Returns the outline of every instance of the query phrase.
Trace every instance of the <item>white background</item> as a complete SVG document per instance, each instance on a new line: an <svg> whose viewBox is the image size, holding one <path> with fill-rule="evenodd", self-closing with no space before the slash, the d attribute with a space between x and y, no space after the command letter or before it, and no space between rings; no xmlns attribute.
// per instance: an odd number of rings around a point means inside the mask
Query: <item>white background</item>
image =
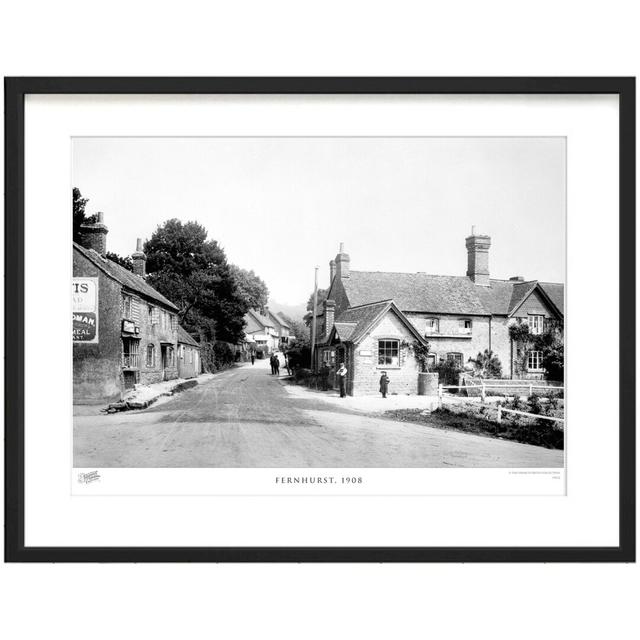
<svg viewBox="0 0 640 640"><path fill-rule="evenodd" d="M8 75L507 75L632 75L638 74L637 21L630 2L586 3L542 2L518 6L511 2L397 3L326 2L304 9L301 3L244 3L234 12L216 3L47 3L23 2L3 11L0 46L3 74ZM638 627L637 612L639 573L637 566L578 565L432 566L2 566L2 620L12 638L213 637L439 637L542 638L628 636Z"/></svg>
<svg viewBox="0 0 640 640"><path fill-rule="evenodd" d="M42 347L38 340L27 340L25 352L26 389L25 394L25 541L28 546L295 546L615 546L618 541L618 430L601 431L617 413L617 395L597 403L585 403L593 384L593 352L587 348L594 334L583 318L596 289L600 306L608 310L607 338L617 344L618 289L609 285L617 280L618 109L616 96L317 96L30 96L26 99L25 136L26 335L39 335L41 309L46 307L48 332L59 339L47 343L47 359L58 364L59 376L41 385ZM71 137L86 135L238 135L242 133L272 135L398 135L567 136L568 265L565 338L566 348L568 493L563 497L563 477L510 475L489 470L349 470L365 477L362 486L333 488L347 499L317 499L314 494L327 493L326 486L317 486L286 499L273 490L264 471L223 469L104 470L102 480L73 493L105 495L84 499L69 494L71 415L71 366L68 336L71 263L62 251L49 258L44 272L36 259L51 247L65 247L71 234L69 158ZM617 388L617 357L610 353L607 383ZM234 500L218 494L272 495ZM594 261L594 232L601 248ZM186 500L175 495L210 494ZM602 225L603 212L610 212L608 224ZM524 500L513 496L525 493L533 494ZM52 421L50 407L56 407L56 419ZM133 494L119 499L108 494ZM409 499L402 494L423 494ZM442 494L459 494L450 500Z"/></svg>

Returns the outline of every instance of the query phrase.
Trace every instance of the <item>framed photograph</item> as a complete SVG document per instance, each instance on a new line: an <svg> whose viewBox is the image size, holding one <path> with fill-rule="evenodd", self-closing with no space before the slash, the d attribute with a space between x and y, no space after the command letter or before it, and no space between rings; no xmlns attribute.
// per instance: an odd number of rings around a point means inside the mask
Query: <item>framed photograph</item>
<svg viewBox="0 0 640 640"><path fill-rule="evenodd" d="M6 520L5 559L15 562L505 562L635 561L635 80L631 78L6 78L5 83L6 249Z"/></svg>

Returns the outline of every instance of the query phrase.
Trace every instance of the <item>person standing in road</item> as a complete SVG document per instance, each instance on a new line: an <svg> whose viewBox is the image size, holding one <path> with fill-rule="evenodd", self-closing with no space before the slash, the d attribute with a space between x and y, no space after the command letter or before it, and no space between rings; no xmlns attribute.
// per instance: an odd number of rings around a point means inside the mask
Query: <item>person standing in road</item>
<svg viewBox="0 0 640 640"><path fill-rule="evenodd" d="M389 382L390 381L386 371L383 371L380 380L380 391L382 395L382 398L386 398L388 390Z"/></svg>
<svg viewBox="0 0 640 640"><path fill-rule="evenodd" d="M339 384L340 393L340 397L346 397L345 383L346 381L347 370L344 364L345 363L341 363L339 368L336 374L338 378Z"/></svg>
<svg viewBox="0 0 640 640"><path fill-rule="evenodd" d="M255 356L253 352L251 352L251 364L254 365L255 360Z"/></svg>
<svg viewBox="0 0 640 640"><path fill-rule="evenodd" d="M275 358L273 354L272 353L270 357L271 375L275 375Z"/></svg>
<svg viewBox="0 0 640 640"><path fill-rule="evenodd" d="M275 353L274 356L274 371L275 375L279 375L280 362L279 358Z"/></svg>

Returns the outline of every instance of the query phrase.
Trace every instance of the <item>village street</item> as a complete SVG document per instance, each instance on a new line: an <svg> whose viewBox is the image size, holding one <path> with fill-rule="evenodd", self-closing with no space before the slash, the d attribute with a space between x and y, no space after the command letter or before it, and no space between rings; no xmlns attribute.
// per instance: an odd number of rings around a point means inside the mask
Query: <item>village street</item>
<svg viewBox="0 0 640 640"><path fill-rule="evenodd" d="M77 415L74 419L74 467L420 467L562 467L563 452L528 445L394 421L365 415L324 402L320 394L310 394L305 397L289 393L284 382L270 374L268 362L257 360L255 365L243 365L220 373L206 383L160 402L145 410L103 415Z"/></svg>

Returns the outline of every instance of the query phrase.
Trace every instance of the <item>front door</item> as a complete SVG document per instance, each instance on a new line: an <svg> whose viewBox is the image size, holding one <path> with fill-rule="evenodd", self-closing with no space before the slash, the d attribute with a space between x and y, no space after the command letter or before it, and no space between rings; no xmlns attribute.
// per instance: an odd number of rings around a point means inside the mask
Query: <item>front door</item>
<svg viewBox="0 0 640 640"><path fill-rule="evenodd" d="M162 376L162 380L165 381L167 380L166 374L167 362L167 348L165 345L161 345L161 358Z"/></svg>

